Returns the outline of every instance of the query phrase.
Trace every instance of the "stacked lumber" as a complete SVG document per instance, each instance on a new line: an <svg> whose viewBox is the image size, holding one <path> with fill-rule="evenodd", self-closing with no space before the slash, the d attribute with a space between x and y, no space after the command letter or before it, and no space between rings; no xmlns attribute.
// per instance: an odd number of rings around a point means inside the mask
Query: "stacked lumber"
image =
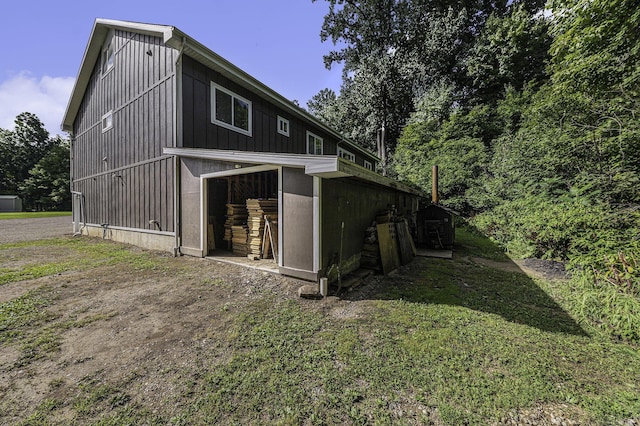
<svg viewBox="0 0 640 426"><path fill-rule="evenodd" d="M381 269L380 262L380 252L378 243L364 243L363 250L361 258L361 264L362 266L376 271Z"/></svg>
<svg viewBox="0 0 640 426"><path fill-rule="evenodd" d="M233 237L232 227L236 226L240 226L246 223L247 219L247 212L245 204L226 204L227 210L226 220L224 226L225 231L223 240L228 242L231 246Z"/></svg>
<svg viewBox="0 0 640 426"><path fill-rule="evenodd" d="M393 221L395 217L395 213L393 209L389 209L391 210L386 210L378 212L374 221L378 224L388 223Z"/></svg>
<svg viewBox="0 0 640 426"><path fill-rule="evenodd" d="M387 274L400 266L410 263L413 258L416 254L416 250L407 220L400 216L392 209L386 211L378 212L372 225L366 230L361 259L361 265L371 269L378 270L382 269L383 274Z"/></svg>
<svg viewBox="0 0 640 426"><path fill-rule="evenodd" d="M232 241L231 239L232 247L232 252L237 255L246 256L248 253L248 227L245 225L239 225L237 226L232 226Z"/></svg>
<svg viewBox="0 0 640 426"><path fill-rule="evenodd" d="M376 224L375 220L372 225L365 232L365 236L361 258L361 265L374 270L381 270L380 263L380 253L377 234Z"/></svg>
<svg viewBox="0 0 640 426"><path fill-rule="evenodd" d="M247 199L246 203L246 207L248 214L247 220L248 230L248 254L259 258L262 257L263 240L265 228L265 216L269 216L271 221L277 221L278 205L277 199Z"/></svg>

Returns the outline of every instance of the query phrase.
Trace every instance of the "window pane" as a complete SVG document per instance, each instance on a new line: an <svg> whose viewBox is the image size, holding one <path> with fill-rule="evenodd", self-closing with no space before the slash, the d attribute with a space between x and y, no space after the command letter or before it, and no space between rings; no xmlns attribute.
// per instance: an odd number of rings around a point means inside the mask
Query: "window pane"
<svg viewBox="0 0 640 426"><path fill-rule="evenodd" d="M231 95L216 89L215 92L216 99L215 106L216 110L215 115L216 120L218 120L228 124L232 124L232 99Z"/></svg>
<svg viewBox="0 0 640 426"><path fill-rule="evenodd" d="M249 130L249 105L248 103L234 97L234 126L247 131Z"/></svg>
<svg viewBox="0 0 640 426"><path fill-rule="evenodd" d="M107 50L107 61L106 65L107 69L111 69L109 68L113 67L114 61L114 51L113 46L114 45L110 44Z"/></svg>

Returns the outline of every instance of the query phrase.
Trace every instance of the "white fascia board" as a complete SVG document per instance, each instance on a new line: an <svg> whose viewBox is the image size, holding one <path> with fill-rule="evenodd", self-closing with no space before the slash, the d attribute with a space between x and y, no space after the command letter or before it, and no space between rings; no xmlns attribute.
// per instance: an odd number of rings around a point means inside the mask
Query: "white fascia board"
<svg viewBox="0 0 640 426"><path fill-rule="evenodd" d="M103 19L99 18L96 21L96 25L102 25L107 27L110 29L117 29L134 32L146 35L162 38L164 43L166 43L173 37L174 27L172 26L153 24L149 24L127 21Z"/></svg>
<svg viewBox="0 0 640 426"><path fill-rule="evenodd" d="M395 180L381 175L376 172L369 170L350 161L342 158L338 158L338 162L337 171L346 175L355 177L380 185L398 190L407 193L422 197L426 197L426 194L419 190L411 187Z"/></svg>
<svg viewBox="0 0 640 426"><path fill-rule="evenodd" d="M238 163L259 164L267 164L279 166L284 166L300 168L306 168L310 165L321 165L328 162L332 162L336 158L331 156L320 156L293 154L286 154L263 152L240 151L208 149L186 148L175 148L165 147L162 152L166 155L174 155L182 157L214 160Z"/></svg>

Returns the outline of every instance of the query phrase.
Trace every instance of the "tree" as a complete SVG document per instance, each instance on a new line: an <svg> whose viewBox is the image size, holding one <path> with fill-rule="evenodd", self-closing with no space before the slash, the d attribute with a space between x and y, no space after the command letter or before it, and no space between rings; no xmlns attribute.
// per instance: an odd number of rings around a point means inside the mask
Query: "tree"
<svg viewBox="0 0 640 426"><path fill-rule="evenodd" d="M328 0L329 10L324 19L321 34L322 41L331 40L338 48L324 57L325 65L329 68L335 63L344 63L343 82L337 108L342 127L348 129L347 133L355 134L369 147L378 139L377 149L384 165L386 156L394 151L396 142L417 101L444 81L449 85L458 105L466 104L471 93L465 59L490 15L503 16L509 9L506 0L464 0L452 3L442 0ZM539 10L540 2L537 0L525 3L523 10Z"/></svg>
<svg viewBox="0 0 640 426"><path fill-rule="evenodd" d="M554 39L551 49L552 56L551 69L555 85L584 93L604 95L611 90L620 90L633 93L637 96L640 85L640 70L638 66L640 62L640 9L636 0L556 0L551 2L554 14L552 30Z"/></svg>
<svg viewBox="0 0 640 426"><path fill-rule="evenodd" d="M70 210L71 204L69 171L70 167L70 154L68 142L58 137L51 142L53 144L48 152L29 172L30 177L25 180L19 187L21 193L29 203L32 208L38 210Z"/></svg>
<svg viewBox="0 0 640 426"><path fill-rule="evenodd" d="M485 27L472 48L466 60L467 72L472 81L472 85L474 92L474 103L495 102L504 96L508 87L520 92L526 85L533 86L538 86L547 80L546 68L549 57L548 52L551 42L551 38L548 32L548 20L541 15L533 15L525 9L523 5L517 5L512 8L511 13L503 17L493 14L488 19Z"/></svg>
<svg viewBox="0 0 640 426"><path fill-rule="evenodd" d="M307 103L307 110L312 114L326 123L338 129L336 115L337 117L337 94L331 89L325 88L312 97Z"/></svg>
<svg viewBox="0 0 640 426"><path fill-rule="evenodd" d="M13 131L4 130L0 131L0 153L2 157L2 170L4 177L0 191L7 193L17 191L19 186L29 175L29 171L46 153L50 149L52 142L44 126L37 116L31 113L26 112L18 115L15 120L15 127Z"/></svg>
<svg viewBox="0 0 640 426"><path fill-rule="evenodd" d="M0 193L21 195L25 209L66 209L70 207L69 183L69 149L68 142L59 137L50 138L44 126L37 116L31 113L25 112L17 116L15 120L15 127L13 131L0 129Z"/></svg>

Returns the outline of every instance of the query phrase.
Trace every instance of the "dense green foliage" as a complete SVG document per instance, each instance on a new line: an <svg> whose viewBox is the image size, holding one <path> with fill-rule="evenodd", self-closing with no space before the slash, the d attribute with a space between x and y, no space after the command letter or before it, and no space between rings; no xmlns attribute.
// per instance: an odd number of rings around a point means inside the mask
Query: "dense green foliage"
<svg viewBox="0 0 640 426"><path fill-rule="evenodd" d="M613 320L624 315L624 310L611 314L622 306L632 306L611 294L637 301L640 276L636 263L640 256L640 33L640 7L631 0L559 0L548 3L545 11L538 2L515 2L488 6L482 2L459 2L448 8L436 1L331 1L322 36L343 43L346 47L328 57L329 62L343 60L347 71L344 85L347 90L313 111L333 111L322 119L336 121L350 132L372 135L349 123L364 123L371 114L350 109L346 121L340 112L359 101L386 118L393 115L378 102L366 103L363 96L351 96L357 91L372 92L373 87L385 87L386 80L365 89L358 88L363 52L375 52L374 41L384 40L395 48L377 51L379 58L395 57L394 65L411 84L401 98L393 98L406 108L406 97L412 98L410 111L402 110L391 120L399 131L397 139L389 142L391 167L397 176L428 191L432 164L440 165L441 201L469 218L476 227L502 245L513 256L566 260L573 269L573 284L592 296L584 297L585 317L611 328L612 335L637 340L640 324ZM375 4L396 11L392 22L401 24L364 26L360 21ZM429 19L404 19L404 12ZM586 305L603 307L599 313ZM385 69L384 59L376 63ZM375 78L387 79L380 72ZM418 31L424 36L412 38Z"/></svg>
<svg viewBox="0 0 640 426"><path fill-rule="evenodd" d="M13 131L0 129L0 194L19 195L23 201L23 209L28 210L69 210L71 205L71 199L69 187L69 145L67 141L58 136L51 137L38 117L33 114L24 112L15 118L15 127Z"/></svg>

